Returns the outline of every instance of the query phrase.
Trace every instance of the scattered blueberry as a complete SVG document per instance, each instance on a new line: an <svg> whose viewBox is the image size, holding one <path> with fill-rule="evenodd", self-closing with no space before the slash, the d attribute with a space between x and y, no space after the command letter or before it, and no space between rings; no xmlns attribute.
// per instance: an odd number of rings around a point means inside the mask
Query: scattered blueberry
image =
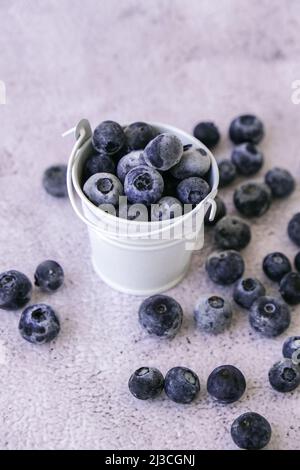
<svg viewBox="0 0 300 470"><path fill-rule="evenodd" d="M232 309L230 303L226 300L219 296L215 295L208 297L201 297L198 301L196 306L194 310L194 316L197 327L202 331L209 333L215 334L219 334L223 332L230 327L232 318Z"/></svg>
<svg viewBox="0 0 300 470"><path fill-rule="evenodd" d="M52 196L61 198L66 197L68 193L67 190L67 183L66 179L67 173L67 165L56 165L50 167L45 170L42 181L44 189Z"/></svg>
<svg viewBox="0 0 300 470"><path fill-rule="evenodd" d="M288 225L288 234L290 238L296 245L300 246L300 212L293 216Z"/></svg>
<svg viewBox="0 0 300 470"><path fill-rule="evenodd" d="M271 438L272 430L270 425L268 421L262 416L256 413L252 412L247 412L238 417L233 423L231 427L231 435L234 442L239 448L247 450L259 450L265 447L269 442Z"/></svg>
<svg viewBox="0 0 300 470"><path fill-rule="evenodd" d="M131 393L135 398L142 400L152 399L158 396L162 391L164 387L164 377L158 369L149 367L141 367L134 372L129 379L128 386Z"/></svg>
<svg viewBox="0 0 300 470"><path fill-rule="evenodd" d="M250 143L242 143L233 149L231 157L232 161L236 168L238 173L245 176L249 176L255 174L262 168L264 160L263 155L257 148L254 144Z"/></svg>
<svg viewBox="0 0 300 470"><path fill-rule="evenodd" d="M247 142L257 144L261 141L264 136L264 127L262 121L253 115L242 115L232 120L229 131L230 139L236 144Z"/></svg>
<svg viewBox="0 0 300 470"><path fill-rule="evenodd" d="M290 311L288 305L280 299L269 296L261 296L252 304L249 316L249 321L252 328L266 337L275 337L281 334L289 327L291 318Z"/></svg>
<svg viewBox="0 0 300 470"><path fill-rule="evenodd" d="M134 168L140 166L145 165L145 161L143 155L141 151L131 151L130 153L121 158L118 164L117 169L117 175L119 179L123 184L125 179L125 178L129 171Z"/></svg>
<svg viewBox="0 0 300 470"><path fill-rule="evenodd" d="M207 382L207 390L209 394L219 402L225 404L233 403L241 398L245 391L246 387L246 381L244 376L240 370L235 367L231 365L222 365L213 370L209 376Z"/></svg>
<svg viewBox="0 0 300 470"><path fill-rule="evenodd" d="M243 259L239 252L232 250L227 251L219 252L212 253L208 258L206 262L206 269L209 276L212 281L218 284L225 285L233 284L235 282L243 275L245 267Z"/></svg>
<svg viewBox="0 0 300 470"><path fill-rule="evenodd" d="M265 182L269 187L272 193L272 197L281 198L286 197L292 193L295 187L295 182L293 177L288 170L276 167L268 171L265 176Z"/></svg>
<svg viewBox="0 0 300 470"><path fill-rule="evenodd" d="M163 171L168 170L179 162L183 154L183 146L181 140L176 136L168 133L164 133L159 135L149 142L145 149L143 153L146 163L150 166L156 169Z"/></svg>
<svg viewBox="0 0 300 470"><path fill-rule="evenodd" d="M279 288L281 295L283 298L288 304L295 305L300 303L300 274L295 272L290 272L284 276L280 282L280 288Z"/></svg>
<svg viewBox="0 0 300 470"><path fill-rule="evenodd" d="M118 178L114 175L109 173L98 173L93 175L88 179L84 185L83 190L88 199L96 205L99 206L102 204L108 204L117 205L119 201L119 197L123 194L123 187L121 183Z"/></svg>
<svg viewBox="0 0 300 470"><path fill-rule="evenodd" d="M208 209L205 215L204 222L205 220L205 225L209 226L213 226L214 225L221 219L225 216L227 211L226 206L223 200L218 196L215 197L216 207L216 211L214 220L212 221L209 220L210 215L211 211L211 208Z"/></svg>
<svg viewBox="0 0 300 470"><path fill-rule="evenodd" d="M216 125L212 122L199 122L194 129L193 134L194 136L210 149L216 146L218 143L220 139L220 133Z"/></svg>
<svg viewBox="0 0 300 470"><path fill-rule="evenodd" d="M240 250L246 247L250 243L251 237L251 233L250 226L238 217L232 216L225 216L217 223L215 228L214 235L214 239L217 246L222 249L229 249Z"/></svg>
<svg viewBox="0 0 300 470"><path fill-rule="evenodd" d="M241 185L234 193L234 202L235 206L240 213L247 217L258 217L263 215L269 208L271 204L271 193L267 185L260 183L250 182Z"/></svg>
<svg viewBox="0 0 300 470"><path fill-rule="evenodd" d="M183 208L181 203L176 197L165 196L159 200L156 204L151 206L151 221L160 221L172 219L183 215Z"/></svg>
<svg viewBox="0 0 300 470"><path fill-rule="evenodd" d="M295 257L294 263L295 265L296 270L299 272L300 272L300 252L298 252Z"/></svg>
<svg viewBox="0 0 300 470"><path fill-rule="evenodd" d="M49 305L43 304L36 304L28 307L22 312L19 324L19 330L23 338L28 341L35 344L42 344L50 341L56 338L60 330L60 324L57 316L53 309Z"/></svg>
<svg viewBox="0 0 300 470"><path fill-rule="evenodd" d="M259 297L264 296L266 292L265 288L261 282L257 279L253 278L247 278L239 281L236 285L234 289L233 296L235 302L245 309L249 309L252 305Z"/></svg>
<svg viewBox="0 0 300 470"><path fill-rule="evenodd" d="M129 148L133 150L143 150L150 141L154 138L157 133L151 125L144 122L136 122L129 125L125 130L125 134Z"/></svg>
<svg viewBox="0 0 300 470"><path fill-rule="evenodd" d="M223 159L218 162L219 174L219 186L220 188L225 187L232 183L235 180L236 176L236 168L234 164L231 160L227 159Z"/></svg>
<svg viewBox="0 0 300 470"><path fill-rule="evenodd" d="M177 189L177 195L180 201L184 204L190 204L194 206L198 204L207 197L210 192L210 186L206 181L201 178L197 177L190 177L183 180L178 184Z"/></svg>
<svg viewBox="0 0 300 470"><path fill-rule="evenodd" d="M164 295L154 295L144 300L139 309L139 321L142 327L150 334L166 338L173 338L177 333L181 327L183 316L183 312L179 303L171 297Z"/></svg>
<svg viewBox="0 0 300 470"><path fill-rule="evenodd" d="M292 359L294 352L299 350L300 353L300 336L293 336L288 338L286 338L288 339L284 342L282 352L284 357L287 358Z"/></svg>
<svg viewBox="0 0 300 470"><path fill-rule="evenodd" d="M269 254L264 258L263 263L263 270L267 277L273 281L279 282L284 276L292 270L291 264L287 256L282 253L278 252L274 252Z"/></svg>
<svg viewBox="0 0 300 470"><path fill-rule="evenodd" d="M191 402L195 399L198 394L200 390L200 385L198 377L193 371L187 368L183 367L174 367L167 372L165 379L165 391L168 397L176 403L187 404Z"/></svg>
<svg viewBox="0 0 300 470"><path fill-rule="evenodd" d="M32 290L32 285L30 281L26 275L18 271L14 270L10 270L0 274L0 309L9 310L16 310L19 308L24 306L30 299L31 294Z"/></svg>
<svg viewBox="0 0 300 470"><path fill-rule="evenodd" d="M117 122L107 120L99 124L95 129L92 136L92 144L96 151L100 153L104 153L109 155L113 155L120 151L125 144L126 139L125 134L121 126Z"/></svg>
<svg viewBox="0 0 300 470"><path fill-rule="evenodd" d="M112 159L108 155L96 153L91 155L85 162L83 170L83 184L93 175L97 173L110 173L115 174L115 164Z"/></svg>
<svg viewBox="0 0 300 470"><path fill-rule="evenodd" d="M210 168L211 164L210 156L208 155L207 151L203 149L191 148L185 151L184 151L181 159L176 165L171 168L170 172L176 179L182 180L186 178L194 176L199 177L206 175Z"/></svg>
<svg viewBox="0 0 300 470"><path fill-rule="evenodd" d="M51 292L55 291L63 284L64 278L64 273L62 268L56 261L50 260L46 260L38 265L36 269L34 277L35 279L35 285L39 287L42 291Z"/></svg>
<svg viewBox="0 0 300 470"><path fill-rule="evenodd" d="M139 203L149 205L156 203L161 197L164 189L164 183L163 179L161 175L158 171L153 168L146 166L139 166L129 171L125 178L124 187L125 193L130 203Z"/></svg>
<svg viewBox="0 0 300 470"><path fill-rule="evenodd" d="M298 365L294 364L291 359L287 358L276 363L272 367L269 372L269 380L271 385L276 391L284 393L290 392L294 390L299 386L300 382L300 369Z"/></svg>

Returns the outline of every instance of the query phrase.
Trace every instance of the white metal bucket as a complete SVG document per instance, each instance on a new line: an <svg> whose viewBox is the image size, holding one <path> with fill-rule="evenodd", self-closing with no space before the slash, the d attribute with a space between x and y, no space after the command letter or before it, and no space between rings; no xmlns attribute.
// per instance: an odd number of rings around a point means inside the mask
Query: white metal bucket
<svg viewBox="0 0 300 470"><path fill-rule="evenodd" d="M191 144L204 148L211 158L210 182L211 192L196 208L187 214L168 221L160 222L140 222L117 218L92 204L83 193L81 186L81 176L84 162L91 153L92 149L91 139L92 133L89 122L84 119L77 126L75 134L76 140L68 164L67 181L69 198L76 213L88 227L91 249L92 263L97 274L109 285L119 291L136 295L150 295L168 290L182 280L188 270L193 250L201 248L203 243L203 219L207 210L211 207L210 220L214 219L216 208L215 197L217 193L219 178L218 166L212 154L200 141L188 134L174 127L159 123L150 123L161 132L167 132L177 135L184 145ZM197 231L190 234L182 229L183 236L164 238L167 231L180 229L190 223L192 227L196 219ZM80 198L82 204L78 204Z"/></svg>

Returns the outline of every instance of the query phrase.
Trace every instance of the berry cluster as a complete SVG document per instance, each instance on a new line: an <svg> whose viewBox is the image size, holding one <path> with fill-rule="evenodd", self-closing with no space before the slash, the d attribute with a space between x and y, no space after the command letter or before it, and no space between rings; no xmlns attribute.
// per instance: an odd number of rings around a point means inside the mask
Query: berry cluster
<svg viewBox="0 0 300 470"><path fill-rule="evenodd" d="M42 344L50 341L56 338L60 330L60 322L54 310L47 304L40 303L28 306L21 314L19 325L19 329L20 333L25 340L35 344ZM26 275L16 270L10 270L0 274L0 309L9 310L17 310L23 307L29 302L32 292L32 283ZM64 273L62 267L56 262L52 260L46 260L38 265L34 275L35 285L40 288L42 292L49 293L54 292L62 286L64 279Z"/></svg>

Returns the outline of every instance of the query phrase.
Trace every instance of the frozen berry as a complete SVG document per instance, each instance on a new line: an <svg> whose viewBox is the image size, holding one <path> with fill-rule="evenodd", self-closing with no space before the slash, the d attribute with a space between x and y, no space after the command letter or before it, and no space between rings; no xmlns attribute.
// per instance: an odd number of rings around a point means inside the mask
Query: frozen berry
<svg viewBox="0 0 300 470"><path fill-rule="evenodd" d="M25 305L30 299L31 294L32 290L32 285L30 281L26 275L18 271L14 270L10 270L0 274L0 309L9 310L16 310Z"/></svg>
<svg viewBox="0 0 300 470"><path fill-rule="evenodd" d="M139 309L139 321L142 326L149 334L167 338L173 338L177 333L181 327L183 316L183 312L179 303L174 299L171 296L161 295L155 295L148 298L143 301Z"/></svg>
<svg viewBox="0 0 300 470"><path fill-rule="evenodd" d="M143 150L150 141L154 138L157 133L154 128L150 125L144 122L135 122L126 127L124 132L126 137L129 148L133 150Z"/></svg>
<svg viewBox="0 0 300 470"><path fill-rule="evenodd" d="M214 239L217 246L222 249L229 249L240 250L246 247L250 243L251 237L251 233L250 226L238 217L232 216L225 216L217 223L215 228L214 235Z"/></svg>
<svg viewBox="0 0 300 470"><path fill-rule="evenodd" d="M194 316L197 327L202 331L209 333L215 334L219 334L223 332L230 327L232 318L232 309L230 303L222 297L215 295L207 297L201 297L198 301L194 310Z"/></svg>
<svg viewBox="0 0 300 470"><path fill-rule="evenodd" d="M164 182L160 173L153 168L146 166L140 166L135 168L134 168L128 172L125 178L124 187L125 193L130 203L138 203L148 205L148 206L157 202L161 198L164 188Z"/></svg>
<svg viewBox="0 0 300 470"><path fill-rule="evenodd" d="M219 186L220 188L225 187L232 183L235 180L237 172L236 171L236 167L232 161L228 159L224 159L218 162L219 174Z"/></svg>
<svg viewBox="0 0 300 470"><path fill-rule="evenodd" d="M192 147L183 152L182 158L180 160L176 165L171 168L170 173L176 178L180 180L190 177L194 176L198 177L202 177L207 174L210 168L211 164L210 157L205 149L201 148L194 148Z"/></svg>
<svg viewBox="0 0 300 470"><path fill-rule="evenodd" d="M220 403L227 404L232 403L240 399L244 393L246 388L246 381L244 376L240 370L234 366L230 365L222 365L213 370L211 374L209 375L207 383L207 389L208 393Z"/></svg>
<svg viewBox="0 0 300 470"><path fill-rule="evenodd" d="M63 283L64 279L64 273L62 268L56 261L50 260L46 260L38 265L36 269L34 277L35 279L35 285L39 287L42 290L48 292L53 292L57 290Z"/></svg>
<svg viewBox="0 0 300 470"><path fill-rule="evenodd" d="M123 194L123 187L121 183L118 178L114 175L109 173L98 173L93 175L88 179L84 185L83 190L84 193L88 198L91 202L98 206L104 204L108 204L117 205L119 201L119 197Z"/></svg>
<svg viewBox="0 0 300 470"><path fill-rule="evenodd" d="M249 321L252 328L266 337L275 337L281 334L289 327L291 319L290 311L288 305L280 299L269 296L261 296L252 304L249 316Z"/></svg>
<svg viewBox="0 0 300 470"><path fill-rule="evenodd" d="M205 215L204 222L205 220L205 225L209 226L213 226L214 225L225 216L227 211L226 206L223 200L218 196L217 195L215 199L216 207L216 212L213 221L209 221L211 210L211 208L208 209Z"/></svg>
<svg viewBox="0 0 300 470"><path fill-rule="evenodd" d="M164 377L158 369L150 367L141 367L134 372L131 376L129 380L128 385L130 391L135 398L142 400L152 399L158 396L162 392L164 385Z"/></svg>
<svg viewBox="0 0 300 470"><path fill-rule="evenodd" d="M96 151L100 153L104 153L109 155L113 155L120 151L125 144L126 139L125 134L121 126L117 123L113 121L108 120L101 123L96 127L93 133L92 138L92 144Z"/></svg>
<svg viewBox="0 0 300 470"><path fill-rule="evenodd" d="M253 303L260 297L265 295L266 291L262 283L258 279L252 278L247 278L239 281L234 288L233 297L236 303L242 307L249 310Z"/></svg>
<svg viewBox="0 0 300 470"><path fill-rule="evenodd" d="M239 448L247 450L259 450L265 447L270 441L272 432L271 427L268 421L262 416L256 413L252 412L247 412L238 417L233 423L231 427L231 435L234 442Z"/></svg>
<svg viewBox="0 0 300 470"><path fill-rule="evenodd" d="M250 183L245 183L235 190L234 195L234 202L235 206L240 213L246 217L258 217L263 215L269 208L271 204L271 193L267 185L262 183L248 182Z"/></svg>
<svg viewBox="0 0 300 470"><path fill-rule="evenodd" d="M56 165L50 167L45 170L42 181L44 189L52 196L60 198L65 197L68 195L67 189L67 183L66 179L67 171L67 165Z"/></svg>
<svg viewBox="0 0 300 470"><path fill-rule="evenodd" d="M295 272L290 272L283 277L280 282L280 288L279 288L281 295L283 298L288 304L295 305L300 303L300 274Z"/></svg>
<svg viewBox="0 0 300 470"><path fill-rule="evenodd" d="M200 385L198 377L193 371L185 367L174 367L166 373L165 382L165 391L168 397L174 402L183 404L187 404L191 402L195 399L198 394L200 390Z"/></svg>
<svg viewBox="0 0 300 470"><path fill-rule="evenodd" d="M276 363L272 367L269 372L269 380L271 385L276 391L284 393L290 392L296 389L300 384L300 369L298 365L294 364L291 359L286 358Z"/></svg>
<svg viewBox="0 0 300 470"><path fill-rule="evenodd" d="M300 353L300 336L294 336L290 337L284 342L282 352L284 357L287 358L292 359L293 354L297 351L299 351Z"/></svg>
<svg viewBox="0 0 300 470"><path fill-rule="evenodd" d="M43 304L36 304L28 307L22 312L19 324L19 330L23 338L28 341L35 344L42 344L50 341L56 338L60 330L60 325L59 320L55 312L49 305Z"/></svg>
<svg viewBox="0 0 300 470"><path fill-rule="evenodd" d="M183 146L181 140L176 136L168 133L164 133L159 135L151 141L147 145L143 153L144 158L147 164L152 167L159 170L164 171L169 169L175 165L179 162L183 154Z"/></svg>
<svg viewBox="0 0 300 470"><path fill-rule="evenodd" d="M236 118L232 121L230 126L229 133L231 139L235 144L239 144L245 142L249 142L254 144L258 144L262 139L264 135L264 127L262 121L253 115L247 114L246 115L242 115Z"/></svg>
<svg viewBox="0 0 300 470"><path fill-rule="evenodd" d="M272 280L278 282L288 273L292 270L291 264L287 256L282 253L278 252L274 252L269 254L264 258L263 263L263 270L267 277Z"/></svg>
<svg viewBox="0 0 300 470"><path fill-rule="evenodd" d="M184 204L190 204L195 206L205 199L210 192L210 187L208 183L204 179L197 177L190 177L183 180L178 184L177 189L177 195L179 200Z"/></svg>
<svg viewBox="0 0 300 470"><path fill-rule="evenodd" d="M262 153L258 150L256 146L250 143L242 143L234 148L231 157L232 161L236 168L238 173L245 176L250 176L255 174L262 168L264 159Z"/></svg>
<svg viewBox="0 0 300 470"><path fill-rule="evenodd" d="M232 250L226 250L228 251L218 252L214 253L209 256L206 262L206 270L208 274L212 281L218 284L223 285L227 285L232 284L238 280L242 276L244 272L245 266L243 259L239 252Z"/></svg>
<svg viewBox="0 0 300 470"><path fill-rule="evenodd" d="M293 177L288 170L276 167L268 171L265 176L265 182L271 190L273 197L280 198L286 197L292 193L295 187L295 182Z"/></svg>

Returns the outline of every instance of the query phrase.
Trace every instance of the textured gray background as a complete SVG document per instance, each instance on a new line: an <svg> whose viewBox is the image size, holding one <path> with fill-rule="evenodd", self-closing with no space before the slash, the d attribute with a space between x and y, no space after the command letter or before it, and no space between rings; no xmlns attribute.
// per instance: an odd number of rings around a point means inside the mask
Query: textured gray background
<svg viewBox="0 0 300 470"><path fill-rule="evenodd" d="M186 279L169 293L184 305L185 317L182 332L171 342L161 342L146 336L136 322L139 299L114 292L96 277L91 267L86 229L73 213L68 201L54 200L41 189L41 176L46 166L56 162L66 162L73 143L73 137L62 138L60 134L85 116L95 125L106 118L126 122L140 119L167 122L189 131L199 119L214 119L224 135L216 156L227 156L231 148L225 135L231 118L242 112L256 112L266 124L267 136L262 145L266 158L264 170L276 164L289 167L299 181L299 131L300 107L291 103L291 82L300 78L300 3L296 0L143 0L18 0L0 0L0 78L7 86L7 105L0 105L0 188L0 249L1 271L12 268L22 270L32 278L36 265L45 258L57 259L65 269L66 281L62 290L50 297L35 292L32 300L49 302L60 314L63 330L54 344L35 347L23 341L16 330L20 313L0 312L0 448L23 448L90 448L234 449L229 431L232 420L243 412L253 410L265 415L273 426L273 437L269 449L300 449L300 391L284 396L270 389L267 378L268 369L280 356L284 336L273 340L262 339L250 331L245 313L236 309L234 324L229 332L214 338L195 331L192 318L193 305L200 294L218 292L230 296L232 289L219 289L208 280L203 267L206 256L211 250L208 233L204 250L196 256ZM129 395L126 381L134 369L145 364L157 366L165 373L171 366L186 365L199 374L202 390L198 400L189 406L179 406L162 397L151 403L139 402ZM286 223L295 211L299 211L299 188L289 200L275 203L267 215L252 223L253 241L244 252L248 274L263 278L271 293L275 286L265 280L260 269L262 257L271 250L280 249L292 257L297 251L286 235ZM214 404L205 391L205 383L210 370L223 363L231 363L241 368L247 379L247 392L239 402L226 407ZM300 333L299 308L295 308L289 333ZM231 189L223 193L233 213Z"/></svg>

